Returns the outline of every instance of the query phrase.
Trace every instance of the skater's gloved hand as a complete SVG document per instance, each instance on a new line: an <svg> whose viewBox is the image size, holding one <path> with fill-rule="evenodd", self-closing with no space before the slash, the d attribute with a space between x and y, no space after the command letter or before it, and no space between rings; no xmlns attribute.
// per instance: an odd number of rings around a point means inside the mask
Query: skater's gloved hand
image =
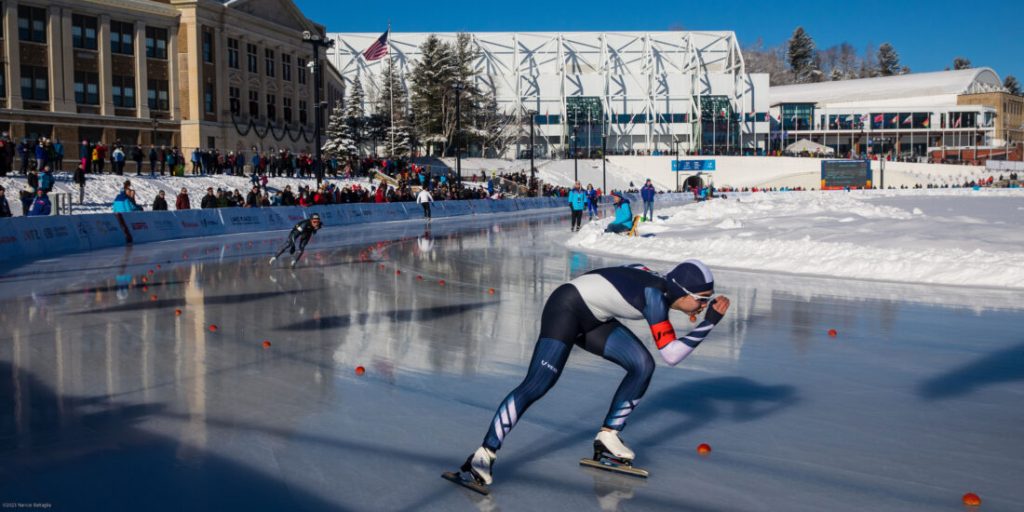
<svg viewBox="0 0 1024 512"><path fill-rule="evenodd" d="M730 302L728 298L724 296L719 296L712 300L706 313L705 319L713 324L717 324L721 320L728 309L730 304Z"/></svg>

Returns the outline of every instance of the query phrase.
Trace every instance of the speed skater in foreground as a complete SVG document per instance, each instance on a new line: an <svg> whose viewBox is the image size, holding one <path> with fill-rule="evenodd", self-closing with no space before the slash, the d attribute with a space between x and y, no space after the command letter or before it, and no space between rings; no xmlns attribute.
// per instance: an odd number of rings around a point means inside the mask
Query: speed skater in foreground
<svg viewBox="0 0 1024 512"><path fill-rule="evenodd" d="M728 310L730 303L726 296L714 296L714 280L710 270L702 261L690 259L683 262L663 276L642 265L634 265L596 269L559 286L548 298L542 312L540 332L525 379L500 404L490 424L482 445L467 459L458 472L444 473L445 478L485 494L493 480L492 470L496 455L507 435L530 406L556 384L574 345L619 365L627 372L616 392L603 424L594 440L594 459L583 459L580 464L646 477L647 471L632 466L634 453L619 436L629 417L645 394L655 367L654 360L639 338L618 320L644 320L649 324L655 345L664 360L674 366L691 354ZM704 320L687 335L677 338L669 319L670 308L686 313L695 321L696 315L706 309Z"/></svg>

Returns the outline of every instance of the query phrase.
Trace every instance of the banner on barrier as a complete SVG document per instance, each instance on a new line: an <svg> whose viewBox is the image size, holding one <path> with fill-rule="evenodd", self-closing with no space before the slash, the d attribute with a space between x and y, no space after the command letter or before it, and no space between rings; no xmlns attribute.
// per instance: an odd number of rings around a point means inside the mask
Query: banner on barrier
<svg viewBox="0 0 1024 512"><path fill-rule="evenodd" d="M14 225L14 234L23 256L38 256L57 255L90 249L88 239L82 236L77 225L70 216L46 216L44 217L20 217Z"/></svg>
<svg viewBox="0 0 1024 512"><path fill-rule="evenodd" d="M174 214L169 211L159 211L155 212L128 212L121 214L131 234L134 242L140 243L173 239L181 237L181 229Z"/></svg>
<svg viewBox="0 0 1024 512"><path fill-rule="evenodd" d="M0 221L0 261L13 260L21 256L20 248L13 223L13 219L9 218L2 218Z"/></svg>
<svg viewBox="0 0 1024 512"><path fill-rule="evenodd" d="M188 238L224 234L225 230L222 220L217 210L208 209L206 210L179 210L172 212L177 220L179 225L179 231L182 237Z"/></svg>
<svg viewBox="0 0 1024 512"><path fill-rule="evenodd" d="M126 244L126 237L124 231L114 214L93 214L87 215L75 216L75 223L80 235L88 241L90 251L110 247L122 246Z"/></svg>

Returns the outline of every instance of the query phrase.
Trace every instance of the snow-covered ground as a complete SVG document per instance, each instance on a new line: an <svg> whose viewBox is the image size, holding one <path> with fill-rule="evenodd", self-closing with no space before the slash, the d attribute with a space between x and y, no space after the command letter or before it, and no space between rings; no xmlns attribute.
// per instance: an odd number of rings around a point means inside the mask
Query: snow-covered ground
<svg viewBox="0 0 1024 512"><path fill-rule="evenodd" d="M137 202L148 211L159 190L164 190L170 211L175 209L175 198L182 188L187 188L192 208L197 208L208 187L232 191L239 190L244 197L252 187L251 178L223 175L173 177L167 176L150 177L147 173L141 176L130 173L120 176L106 174L88 176L83 204L78 204L79 188L71 180L71 173L55 173L56 182L54 193L72 193L73 213L103 213L111 211L113 201L121 189L125 180L130 180L137 194ZM21 208L18 198L18 192L28 188L24 176L0 178L0 182L6 190L6 197L15 216L21 215ZM296 192L300 186L316 187L315 178L281 178L269 178L268 185L271 191L289 186ZM358 184L366 188L369 184L367 179L350 180L340 179L326 179L325 182L346 186Z"/></svg>
<svg viewBox="0 0 1024 512"><path fill-rule="evenodd" d="M935 190L764 193L731 195L727 198L657 210L657 220L640 226L641 238L629 238L602 232L608 220L588 224L567 243L573 247L625 256L674 262L686 257L698 257L714 266L793 274L823 275L844 278L1024 289L1024 190L996 189L943 189Z"/></svg>

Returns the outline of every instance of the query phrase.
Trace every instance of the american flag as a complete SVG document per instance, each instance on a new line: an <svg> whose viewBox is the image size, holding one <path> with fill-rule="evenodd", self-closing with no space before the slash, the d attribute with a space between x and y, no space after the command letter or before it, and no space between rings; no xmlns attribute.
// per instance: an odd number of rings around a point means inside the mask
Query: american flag
<svg viewBox="0 0 1024 512"><path fill-rule="evenodd" d="M386 31L368 48L362 53L366 61L373 61L378 60L388 54L388 39L389 31Z"/></svg>

